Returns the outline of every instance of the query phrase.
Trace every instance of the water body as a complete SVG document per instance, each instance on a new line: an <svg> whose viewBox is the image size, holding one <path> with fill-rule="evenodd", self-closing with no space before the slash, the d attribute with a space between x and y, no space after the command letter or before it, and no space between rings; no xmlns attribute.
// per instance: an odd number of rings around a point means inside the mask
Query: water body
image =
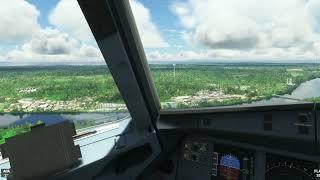
<svg viewBox="0 0 320 180"><path fill-rule="evenodd" d="M319 97L320 97L320 78L316 78L316 79L311 80L303 83L299 86L290 94L281 95L282 98L276 97L270 98L272 99L257 101L258 102L254 102L244 105L261 105L280 104L284 104L293 103L304 102L303 100L308 98Z"/></svg>
<svg viewBox="0 0 320 180"><path fill-rule="evenodd" d="M34 124L40 120L45 122L47 124L53 124L68 120L73 122L82 121L93 120L97 123L95 124L100 124L119 120L129 116L129 113L125 112L108 112L102 113L104 112L90 113L92 112L88 113L34 113L30 114L26 113L27 114L14 114L8 113L0 114L0 127L6 127L12 125L19 125L23 124L30 123Z"/></svg>

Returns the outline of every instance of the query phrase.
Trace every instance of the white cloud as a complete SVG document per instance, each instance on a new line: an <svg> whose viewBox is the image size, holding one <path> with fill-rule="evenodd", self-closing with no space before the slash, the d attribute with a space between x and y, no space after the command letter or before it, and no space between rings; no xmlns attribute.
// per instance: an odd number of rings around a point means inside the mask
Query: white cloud
<svg viewBox="0 0 320 180"><path fill-rule="evenodd" d="M143 4L136 0L130 0L130 3L133 13L137 26L143 45L146 48L160 48L167 47L169 46L167 42L163 39L157 27L152 21L150 11Z"/></svg>
<svg viewBox="0 0 320 180"><path fill-rule="evenodd" d="M49 22L61 30L67 32L76 38L83 41L91 41L93 40L93 36L90 29L80 8L76 0L60 0L57 4L55 8L53 9L49 15Z"/></svg>
<svg viewBox="0 0 320 180"><path fill-rule="evenodd" d="M95 58L102 58L102 56L101 51L97 48L91 45L84 44L80 47L79 51L78 56L82 57Z"/></svg>
<svg viewBox="0 0 320 180"><path fill-rule="evenodd" d="M83 43L56 29L48 28L40 30L32 36L31 40L11 51L6 55L5 59L15 63L24 62L43 62L41 63L50 62L63 63L67 61L86 61L89 63L92 61L103 62L102 56L99 50L94 46Z"/></svg>
<svg viewBox="0 0 320 180"><path fill-rule="evenodd" d="M76 46L77 42L73 39L70 38L67 33L62 33L56 29L47 28L41 30L37 33L35 33L30 41L22 46L22 50L32 52L39 54L49 55L70 54L74 47Z"/></svg>
<svg viewBox="0 0 320 180"><path fill-rule="evenodd" d="M320 40L320 17L319 13L320 9L320 0L311 0L307 1L303 0L271 0L267 1L261 0L249 0L245 1L231 0L188 0L188 1L172 3L171 10L179 17L181 24L186 30L182 37L191 45L204 45L208 50L208 57L223 58L244 58L251 59L256 58L260 59L269 58L275 59L282 58L288 59L293 58L312 58L312 56L320 55L317 47Z"/></svg>
<svg viewBox="0 0 320 180"><path fill-rule="evenodd" d="M78 4L76 0L60 0L57 5L52 11L49 16L49 22L61 30L69 33L76 38L80 40L89 41L93 41L93 36L89 27ZM143 4L136 0L130 0L130 2L137 25L139 33L143 43L144 47L149 48L159 48L166 47L169 45L165 41L161 36L159 31L156 25L152 22L151 17L149 10Z"/></svg>
<svg viewBox="0 0 320 180"><path fill-rule="evenodd" d="M39 22L38 24L37 18L39 17L40 13L35 6L24 0L11 0L7 1L2 1L2 5L0 7L0 41L3 43L15 43L18 41L24 40L30 37L33 32L37 31L40 27Z"/></svg>
<svg viewBox="0 0 320 180"><path fill-rule="evenodd" d="M104 62L100 50L96 47L94 42L85 42L93 40L92 35L80 9L79 8L76 0L61 0L56 7L51 13L49 18L51 23L57 26L56 28L41 28L38 19L40 13L35 6L24 0L10 0L0 7L0 39L1 43L0 62L7 62L10 64L22 65L24 63L43 63L50 62L59 63L72 62L76 63L81 61L90 63L93 62ZM68 11L68 15L64 13Z"/></svg>

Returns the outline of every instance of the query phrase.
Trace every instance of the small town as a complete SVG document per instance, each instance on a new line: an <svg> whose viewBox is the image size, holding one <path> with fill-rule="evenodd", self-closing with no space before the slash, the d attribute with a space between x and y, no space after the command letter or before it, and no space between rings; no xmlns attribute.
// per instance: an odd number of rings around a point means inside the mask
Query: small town
<svg viewBox="0 0 320 180"><path fill-rule="evenodd" d="M65 101L43 100L36 100L29 98L19 100L15 103L10 104L10 106L6 109L4 109L4 112L59 112L84 112L82 111L93 112L101 111L106 112L119 111L123 111L127 110L125 104L107 103L96 102L91 98L86 97L88 98L80 98L73 100L69 101Z"/></svg>
<svg viewBox="0 0 320 180"><path fill-rule="evenodd" d="M205 91L200 91L191 96L180 96L172 98L177 104L180 104L188 106L197 106L199 103L204 102L212 102L216 101L218 102L222 102L226 100L235 99L245 99L246 97L245 95L227 94L225 94L221 91L211 91L203 90Z"/></svg>

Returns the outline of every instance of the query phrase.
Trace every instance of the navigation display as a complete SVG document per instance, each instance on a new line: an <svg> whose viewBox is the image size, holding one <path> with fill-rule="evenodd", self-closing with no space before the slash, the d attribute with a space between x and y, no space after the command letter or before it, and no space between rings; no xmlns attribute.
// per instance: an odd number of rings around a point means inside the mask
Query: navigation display
<svg viewBox="0 0 320 180"><path fill-rule="evenodd" d="M266 180L281 180L285 179L296 180L319 180L320 178L319 179L320 172L317 163L302 160L298 160L293 158L284 157L275 155L267 154L267 159L266 157L267 162L266 167Z"/></svg>

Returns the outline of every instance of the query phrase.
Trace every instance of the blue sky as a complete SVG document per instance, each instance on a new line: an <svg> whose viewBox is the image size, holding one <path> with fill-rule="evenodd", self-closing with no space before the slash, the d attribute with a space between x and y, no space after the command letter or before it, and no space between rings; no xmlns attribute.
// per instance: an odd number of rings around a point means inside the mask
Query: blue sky
<svg viewBox="0 0 320 180"><path fill-rule="evenodd" d="M271 61L284 60L309 61L320 57L320 0L268 0L248 0L244 1L232 0L141 0L130 0L131 5L138 29L149 61L210 60L221 60L236 61L240 60L253 61ZM0 61L12 63L39 62L61 62L70 61L75 63L84 62L103 62L103 59L79 7L76 0L10 0L0 7Z"/></svg>
<svg viewBox="0 0 320 180"><path fill-rule="evenodd" d="M34 5L35 5L40 12L42 14L39 17L39 22L43 27L50 26L51 26L49 22L48 23L48 18L50 11L54 9L54 8L57 4L60 1L58 0L29 0L27 1Z"/></svg>

